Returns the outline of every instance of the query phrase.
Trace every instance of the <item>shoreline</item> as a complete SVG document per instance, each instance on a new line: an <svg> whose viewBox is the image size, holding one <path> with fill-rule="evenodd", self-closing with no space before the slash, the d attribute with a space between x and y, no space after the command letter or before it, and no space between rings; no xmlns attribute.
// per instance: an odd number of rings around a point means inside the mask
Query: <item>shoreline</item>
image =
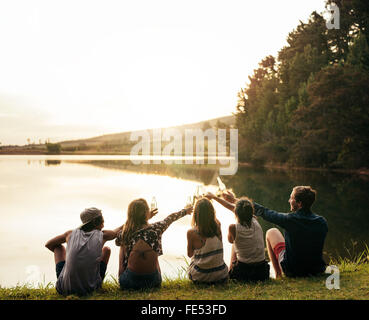
<svg viewBox="0 0 369 320"><path fill-rule="evenodd" d="M285 164L267 164L260 166L256 166L246 162L239 162L238 165L239 167L262 168L274 169L285 170L305 171L322 172L329 172L342 173L353 174L364 175L369 176L369 168L348 169L320 168L300 167L284 165Z"/></svg>
<svg viewBox="0 0 369 320"><path fill-rule="evenodd" d="M238 167L262 168L284 170L308 171L319 172L330 172L339 173L354 174L366 176L369 176L369 168L348 169L330 168L314 168L306 167L290 166L285 164L281 164L269 163L259 166L257 166L247 162L238 162ZM42 150L23 150L21 151L13 150L9 152L9 150L0 150L0 156L5 155L21 155L25 156L30 155L30 156L35 155L55 156L72 155L78 156L79 155L83 156L86 155L105 155L109 156L114 155L123 155L127 156L130 154L126 152L62 152L59 154L51 154L46 152Z"/></svg>

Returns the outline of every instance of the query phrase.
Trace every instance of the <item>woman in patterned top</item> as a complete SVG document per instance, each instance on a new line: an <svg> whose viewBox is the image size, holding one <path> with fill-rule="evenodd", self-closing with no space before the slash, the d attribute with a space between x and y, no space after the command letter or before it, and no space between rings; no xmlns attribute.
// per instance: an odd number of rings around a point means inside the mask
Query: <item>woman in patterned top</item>
<svg viewBox="0 0 369 320"><path fill-rule="evenodd" d="M192 206L172 214L163 220L152 224L148 224L148 220L156 214L157 210L150 211L146 200L142 199L138 199L133 201L129 204L126 222L116 239L116 245L120 246L119 263L119 281L121 289L138 289L145 288L160 287L162 280L158 256L163 255L161 239L163 232L168 228L170 224L192 212Z"/></svg>

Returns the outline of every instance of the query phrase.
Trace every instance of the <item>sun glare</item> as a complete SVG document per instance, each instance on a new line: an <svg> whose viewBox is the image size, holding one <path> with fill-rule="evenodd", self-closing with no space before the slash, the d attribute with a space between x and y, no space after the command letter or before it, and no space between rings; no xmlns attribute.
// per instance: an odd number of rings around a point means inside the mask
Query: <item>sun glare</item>
<svg viewBox="0 0 369 320"><path fill-rule="evenodd" d="M235 112L238 90L245 85L248 77L261 59L280 50L289 32L298 25L299 20L306 20L313 10L322 11L324 7L324 0L318 0L306 2L286 1L282 4L271 1L252 2L248 1L147 1L133 2L65 1L61 3L50 1L18 1L0 3L0 40L2 47L0 54L0 139L3 144L10 143L25 144L27 137L57 140L90 136L131 130L170 126L196 122L229 115ZM9 99L13 101L11 109L7 103Z"/></svg>

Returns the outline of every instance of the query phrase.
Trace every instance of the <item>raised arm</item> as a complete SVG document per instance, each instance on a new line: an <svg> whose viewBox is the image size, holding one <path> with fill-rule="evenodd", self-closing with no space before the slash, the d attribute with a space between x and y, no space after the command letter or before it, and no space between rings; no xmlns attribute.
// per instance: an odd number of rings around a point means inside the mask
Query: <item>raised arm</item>
<svg viewBox="0 0 369 320"><path fill-rule="evenodd" d="M227 201L225 199L218 197L210 192L206 194L205 197L209 199L213 199L215 200L226 208L233 212L234 212L235 204Z"/></svg>
<svg viewBox="0 0 369 320"><path fill-rule="evenodd" d="M192 212L194 207L190 206L178 212L173 213L168 216L163 220L155 223L153 225L163 233L170 225L170 224L179 219L187 215L190 215Z"/></svg>
<svg viewBox="0 0 369 320"><path fill-rule="evenodd" d="M288 227L290 219L289 220L289 215L286 213L280 213L276 211L268 209L261 205L255 202L254 201L255 214L256 216L260 216L267 221L278 225L284 228Z"/></svg>
<svg viewBox="0 0 369 320"><path fill-rule="evenodd" d="M117 236L120 230L122 230L123 226L123 225L113 230L103 230L103 240L104 242L112 240L114 240Z"/></svg>
<svg viewBox="0 0 369 320"><path fill-rule="evenodd" d="M48 241L47 242L45 245L46 248L53 252L54 252L55 248L63 244L64 243L68 242L70 235L72 232L72 230L69 230L64 233L53 238Z"/></svg>
<svg viewBox="0 0 369 320"><path fill-rule="evenodd" d="M222 197L227 201L230 203L231 203L235 204L239 199L235 197L234 193L228 190L227 191L222 193Z"/></svg>

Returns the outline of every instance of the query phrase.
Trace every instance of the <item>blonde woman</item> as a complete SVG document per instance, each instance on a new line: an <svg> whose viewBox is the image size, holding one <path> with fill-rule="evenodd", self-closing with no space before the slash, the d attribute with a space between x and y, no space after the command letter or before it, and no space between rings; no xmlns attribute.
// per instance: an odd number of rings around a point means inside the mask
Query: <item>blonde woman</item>
<svg viewBox="0 0 369 320"><path fill-rule="evenodd" d="M188 255L191 259L191 262L188 271L189 278L196 283L210 283L223 282L228 279L228 268L223 259L223 249L222 236L220 222L216 219L214 207L210 201L206 198L202 198L196 202L193 215L192 222L193 228L187 232L187 238L188 244L187 251Z"/></svg>
<svg viewBox="0 0 369 320"><path fill-rule="evenodd" d="M170 214L168 217L161 221L151 224L147 221L157 213L157 210L151 211L145 199L138 199L131 202L128 207L127 220L122 229L118 234L116 241L116 245L120 246L119 265L119 281L121 289L136 289L160 287L162 282L161 273L158 257L163 254L161 240L163 232L168 228L170 224L192 212L192 206L178 212Z"/></svg>

